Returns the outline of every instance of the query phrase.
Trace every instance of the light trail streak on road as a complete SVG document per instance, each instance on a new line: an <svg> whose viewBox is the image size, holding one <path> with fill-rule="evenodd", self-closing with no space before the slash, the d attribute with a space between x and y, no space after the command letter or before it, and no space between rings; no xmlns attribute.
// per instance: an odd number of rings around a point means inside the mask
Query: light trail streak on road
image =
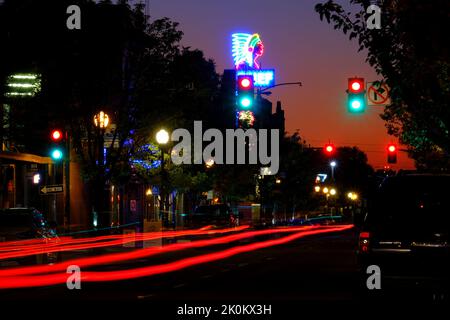
<svg viewBox="0 0 450 320"><path fill-rule="evenodd" d="M0 270L0 277L4 277L16 275L26 275L44 273L49 273L67 270L67 266L76 265L82 268L98 265L115 263L130 260L148 257L158 254L188 249L228 243L248 238L272 234L279 233L290 233L320 228L308 226L306 227L277 228L255 231L250 231L232 235L211 239L199 240L186 243L181 243L173 244L163 247L157 247L135 250L131 252L117 253L85 258L75 259L51 265L46 265L23 267Z"/></svg>
<svg viewBox="0 0 450 320"><path fill-rule="evenodd" d="M138 241L144 241L153 240L161 238L166 238L188 236L218 234L230 232L238 232L247 229L248 225L241 226L232 228L211 230L208 229L204 230L199 229L193 230L177 231L163 232L165 233L157 232L136 234L131 237L127 235L115 240L83 244L72 244L60 246L56 246L50 245L49 247L43 246L33 249L0 253L0 260L15 258L19 258L29 256L57 252L81 250L114 246L121 245Z"/></svg>
<svg viewBox="0 0 450 320"><path fill-rule="evenodd" d="M116 235L118 234L84 238L62 237L58 237L43 239L35 239L14 241L0 242L0 252L5 252L39 248L39 247L53 245L63 245L79 243L99 242L99 241L119 239L131 238L145 234L152 234L150 233L136 233L138 234ZM198 229L188 230L183 230L184 232L193 231L202 231L211 230L213 226L209 225ZM162 232L152 232L155 234L159 234ZM176 233L181 231L173 231Z"/></svg>
<svg viewBox="0 0 450 320"><path fill-rule="evenodd" d="M291 241L308 236L338 231L343 231L354 227L351 225L342 225L344 226L317 229L306 231L299 231L293 234L279 239L262 241L246 245L239 246L216 252L187 258L164 264L125 270L100 272L86 271L81 271L81 282L100 282L126 280L155 275L180 270L192 266L228 258L235 255L277 245L285 244ZM67 283L66 282L68 275L64 273L53 274L37 276L22 276L2 277L0 283L0 288L17 288L47 286Z"/></svg>

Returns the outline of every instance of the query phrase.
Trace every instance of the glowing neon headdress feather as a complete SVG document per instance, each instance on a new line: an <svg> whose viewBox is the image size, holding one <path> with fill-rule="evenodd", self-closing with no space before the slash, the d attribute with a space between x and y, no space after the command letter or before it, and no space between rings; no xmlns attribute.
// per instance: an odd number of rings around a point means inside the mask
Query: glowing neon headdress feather
<svg viewBox="0 0 450 320"><path fill-rule="evenodd" d="M232 35L232 53L234 61L236 68L239 68L240 65L244 64L252 68L259 68L259 66L255 61L258 56L254 56L255 48L260 42L262 44L259 34L236 33Z"/></svg>

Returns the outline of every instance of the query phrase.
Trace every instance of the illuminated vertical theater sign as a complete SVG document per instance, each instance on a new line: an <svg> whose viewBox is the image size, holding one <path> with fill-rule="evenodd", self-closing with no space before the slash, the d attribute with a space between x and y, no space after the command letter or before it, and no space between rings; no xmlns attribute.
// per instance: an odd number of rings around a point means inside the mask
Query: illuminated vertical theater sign
<svg viewBox="0 0 450 320"><path fill-rule="evenodd" d="M254 109L256 104L254 104L254 89L256 89L258 94L262 88L272 87L275 83L275 73L273 69L261 69L261 65L259 59L264 53L264 46L259 34L241 33L234 33L232 36L232 52L236 73L236 81L237 85L236 90L236 121L238 127L247 128L252 127L255 121ZM251 85L244 86L248 81L252 81Z"/></svg>

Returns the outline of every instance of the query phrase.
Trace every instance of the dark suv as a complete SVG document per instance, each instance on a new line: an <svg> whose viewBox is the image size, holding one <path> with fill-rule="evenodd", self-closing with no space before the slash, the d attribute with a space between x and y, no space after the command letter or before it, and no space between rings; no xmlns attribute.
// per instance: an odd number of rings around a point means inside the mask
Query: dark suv
<svg viewBox="0 0 450 320"><path fill-rule="evenodd" d="M406 174L387 178L383 182L370 202L359 241L358 257L363 271L370 265L376 265L380 267L382 288L419 288L420 290L428 288L448 292L450 266L449 261L450 246L449 241L450 219L450 175L438 174Z"/></svg>

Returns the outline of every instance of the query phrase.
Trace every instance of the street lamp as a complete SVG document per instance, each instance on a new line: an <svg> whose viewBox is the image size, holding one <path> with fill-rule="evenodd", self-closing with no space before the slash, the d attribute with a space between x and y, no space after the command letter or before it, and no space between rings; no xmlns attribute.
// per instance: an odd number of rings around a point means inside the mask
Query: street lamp
<svg viewBox="0 0 450 320"><path fill-rule="evenodd" d="M332 188L329 192L331 196L332 194L332 196L336 195L337 192L336 189Z"/></svg>
<svg viewBox="0 0 450 320"><path fill-rule="evenodd" d="M156 135L156 140L159 145L164 145L168 143L169 139L169 134L166 130L162 129L158 131Z"/></svg>
<svg viewBox="0 0 450 320"><path fill-rule="evenodd" d="M330 162L331 172L332 179L334 182L334 170L337 164L336 161L334 161L334 160Z"/></svg>
<svg viewBox="0 0 450 320"><path fill-rule="evenodd" d="M109 116L103 111L101 111L95 115L94 116L94 125L99 128L102 129L106 129L107 126L108 128L109 122Z"/></svg>
<svg viewBox="0 0 450 320"><path fill-rule="evenodd" d="M99 143L98 150L99 154L98 156L99 166L104 164L104 159L104 133L110 122L109 117L104 111L101 111L96 114L95 114L93 118L95 127L98 128L99 132Z"/></svg>
<svg viewBox="0 0 450 320"><path fill-rule="evenodd" d="M161 202L163 211L167 210L166 209L166 200L165 187L165 183L167 179L167 175L164 166L164 152L163 148L169 141L169 133L164 129L160 129L156 134L156 140L160 148L161 158L161 181L160 186Z"/></svg>
<svg viewBox="0 0 450 320"><path fill-rule="evenodd" d="M214 166L215 162L214 159L210 158L212 159L207 160L205 163L206 168L208 168L208 169Z"/></svg>
<svg viewBox="0 0 450 320"><path fill-rule="evenodd" d="M103 111L99 111L93 118L94 125L97 129L97 133L98 137L97 141L98 145L97 149L98 151L98 155L97 159L98 163L97 191L98 193L95 197L96 206L95 207L97 214L97 222L93 219L94 227L100 226L101 227L109 225L110 221L108 221L106 216L104 216L106 213L104 209L104 200L105 196L104 191L105 187L104 174L104 133L110 122L109 116Z"/></svg>
<svg viewBox="0 0 450 320"><path fill-rule="evenodd" d="M357 200L358 198L358 194L354 192L349 192L347 195L347 197L351 200Z"/></svg>

